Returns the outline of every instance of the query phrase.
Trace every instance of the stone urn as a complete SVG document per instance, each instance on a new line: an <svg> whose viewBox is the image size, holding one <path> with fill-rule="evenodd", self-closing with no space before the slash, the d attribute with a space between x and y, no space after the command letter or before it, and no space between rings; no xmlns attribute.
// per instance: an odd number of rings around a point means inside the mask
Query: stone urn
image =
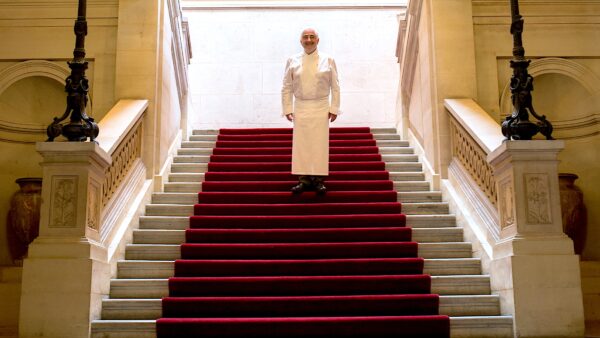
<svg viewBox="0 0 600 338"><path fill-rule="evenodd" d="M563 231L573 240L575 253L581 255L584 248L587 234L587 210L583 198L583 193L579 187L575 186L574 181L579 178L576 174L568 173L559 173L559 182L561 206L562 215Z"/></svg>
<svg viewBox="0 0 600 338"><path fill-rule="evenodd" d="M41 200L42 178L20 178L15 181L19 186L20 190L14 193L10 202L10 207L7 219L7 234L11 256L15 265L21 266L24 258L27 254L28 246L39 235L39 229Z"/></svg>

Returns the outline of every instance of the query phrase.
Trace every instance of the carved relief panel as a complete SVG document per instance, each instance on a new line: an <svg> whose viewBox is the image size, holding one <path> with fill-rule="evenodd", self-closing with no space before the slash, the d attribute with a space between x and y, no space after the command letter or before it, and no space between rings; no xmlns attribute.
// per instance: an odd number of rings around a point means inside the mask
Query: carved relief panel
<svg viewBox="0 0 600 338"><path fill-rule="evenodd" d="M498 183L499 194L498 198L499 208L501 220L500 224L501 230L514 224L515 222L515 209L513 181L510 177L503 180Z"/></svg>
<svg viewBox="0 0 600 338"><path fill-rule="evenodd" d="M49 228L72 228L76 227L77 187L78 176L73 175L71 176L53 176L52 179L50 217Z"/></svg>
<svg viewBox="0 0 600 338"><path fill-rule="evenodd" d="M88 192L87 216L86 225L90 228L99 231L100 225L99 214L100 216L100 189L99 184L90 180Z"/></svg>
<svg viewBox="0 0 600 338"><path fill-rule="evenodd" d="M525 187L527 202L527 222L531 224L548 224L552 223L552 219L550 199L550 195L549 178L547 174L535 174L531 173L524 175Z"/></svg>

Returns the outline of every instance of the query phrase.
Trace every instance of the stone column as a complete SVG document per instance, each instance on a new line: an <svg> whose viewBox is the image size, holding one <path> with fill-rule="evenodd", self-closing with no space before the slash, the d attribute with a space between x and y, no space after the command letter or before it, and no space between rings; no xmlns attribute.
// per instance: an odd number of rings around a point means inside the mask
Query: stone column
<svg viewBox="0 0 600 338"><path fill-rule="evenodd" d="M36 149L43 157L42 167L43 171L42 204L39 237L30 245L28 258L24 261L22 281L22 293L19 326L20 337L87 338L90 333L90 320L99 318L102 297L109 292L110 269L107 260L107 251L100 242L100 220L102 188L105 177L105 171L111 162L110 156L95 143L81 142L58 142L50 143L42 142L37 144Z"/></svg>
<svg viewBox="0 0 600 338"><path fill-rule="evenodd" d="M498 272L492 275L492 289L501 296L502 313L514 315L515 337L584 337L584 320L578 256L574 255L573 242L563 233L560 204L557 155L564 147L564 141L534 141L507 141L488 156L488 161L493 168L497 186L500 221L499 238L495 246L491 270Z"/></svg>

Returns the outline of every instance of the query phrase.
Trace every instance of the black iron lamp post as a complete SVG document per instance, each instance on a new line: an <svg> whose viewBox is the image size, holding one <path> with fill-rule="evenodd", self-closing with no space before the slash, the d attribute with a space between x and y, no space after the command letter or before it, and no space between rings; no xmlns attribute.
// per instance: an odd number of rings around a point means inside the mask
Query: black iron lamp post
<svg viewBox="0 0 600 338"><path fill-rule="evenodd" d="M79 0L78 5L78 16L74 26L74 30L76 37L76 45L73 53L74 57L72 61L68 63L72 73L67 77L65 89L67 93L67 107L63 115L59 118L55 117L54 120L47 128L48 141L51 142L61 134L70 141L86 141L88 139L93 142L98 135L99 129L93 118L89 117L85 112L88 99L88 93L89 87L85 72L88 67L88 62L85 61L85 37L87 33L86 8L87 7L86 0ZM70 116L70 123L62 125L61 122Z"/></svg>
<svg viewBox="0 0 600 338"><path fill-rule="evenodd" d="M527 69L531 61L524 58L525 52L522 41L522 36L524 21L519 12L519 7L518 0L510 0L511 6L512 22L510 31L513 36L513 59L509 62L513 72L510 83L511 96L513 107L513 112L502 124L502 132L507 140L531 140L538 132L545 136L548 140L553 139L551 135L553 130L551 123L546 119L545 115L538 115L533 108L531 92L533 89L533 77L528 73ZM536 123L529 121L529 113L539 121Z"/></svg>

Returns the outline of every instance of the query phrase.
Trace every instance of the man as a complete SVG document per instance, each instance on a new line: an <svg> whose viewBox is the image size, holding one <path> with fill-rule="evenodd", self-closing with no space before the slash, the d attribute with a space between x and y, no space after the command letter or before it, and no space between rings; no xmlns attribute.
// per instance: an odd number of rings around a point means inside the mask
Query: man
<svg viewBox="0 0 600 338"><path fill-rule="evenodd" d="M293 131L292 162L292 174L299 176L299 183L291 189L292 193L299 194L306 190L315 190L317 194L322 195L326 193L326 188L322 180L329 174L329 121L333 122L339 113L340 99L340 93L337 70L334 59L327 55L318 51L319 36L315 29L307 28L301 33L300 42L305 51L289 58L287 62L283 81L282 94L283 115L294 124ZM331 103L329 98L331 93Z"/></svg>

